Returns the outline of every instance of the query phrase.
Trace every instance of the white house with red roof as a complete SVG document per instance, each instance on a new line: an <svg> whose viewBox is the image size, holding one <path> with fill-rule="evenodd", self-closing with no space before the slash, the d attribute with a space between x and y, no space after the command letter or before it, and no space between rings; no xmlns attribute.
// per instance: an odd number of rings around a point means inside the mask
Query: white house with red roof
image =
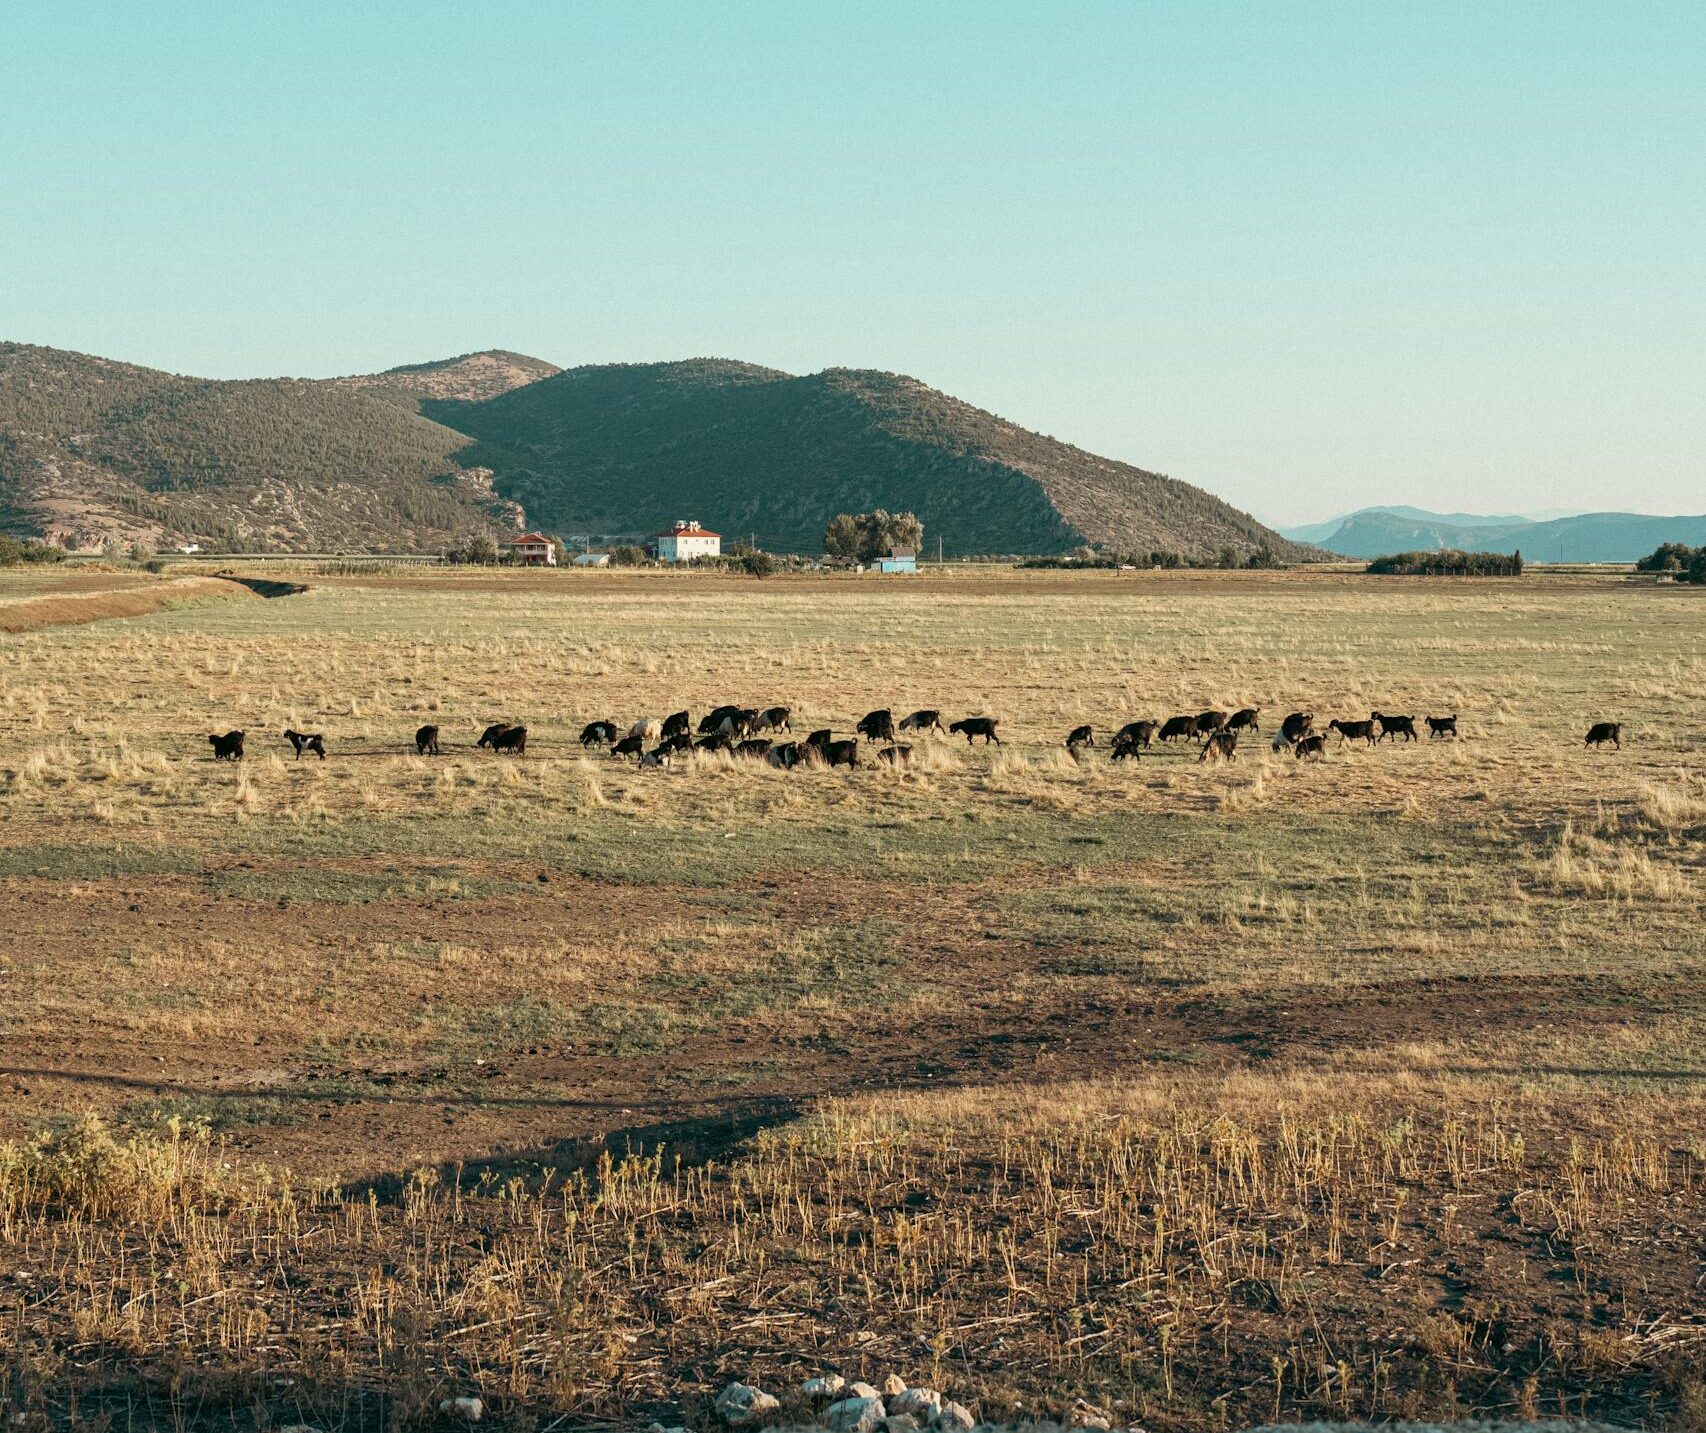
<svg viewBox="0 0 1706 1433"><path fill-rule="evenodd" d="M703 528L698 521L677 520L672 526L653 535L652 542L659 560L667 562L681 562L703 557L715 557L720 555L720 534Z"/></svg>
<svg viewBox="0 0 1706 1433"><path fill-rule="evenodd" d="M535 532L527 532L513 539L506 540L504 544L522 565L533 566L539 565L550 566L557 565L556 546L550 539Z"/></svg>

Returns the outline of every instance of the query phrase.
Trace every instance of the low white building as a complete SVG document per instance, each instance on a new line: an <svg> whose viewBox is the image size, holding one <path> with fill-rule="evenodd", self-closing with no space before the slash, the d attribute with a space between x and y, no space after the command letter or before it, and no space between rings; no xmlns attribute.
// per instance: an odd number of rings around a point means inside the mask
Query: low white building
<svg viewBox="0 0 1706 1433"><path fill-rule="evenodd" d="M667 562L680 562L705 557L720 556L720 534L703 528L698 521L677 520L672 526L653 535L653 543L659 560Z"/></svg>

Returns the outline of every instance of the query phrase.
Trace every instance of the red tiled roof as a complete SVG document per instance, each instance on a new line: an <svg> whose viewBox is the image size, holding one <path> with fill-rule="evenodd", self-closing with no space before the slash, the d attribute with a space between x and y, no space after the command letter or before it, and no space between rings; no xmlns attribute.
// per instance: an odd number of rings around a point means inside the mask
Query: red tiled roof
<svg viewBox="0 0 1706 1433"><path fill-rule="evenodd" d="M677 529L672 527L653 534L653 538L707 537L720 538L721 534L702 528L693 528Z"/></svg>
<svg viewBox="0 0 1706 1433"><path fill-rule="evenodd" d="M550 545L550 539L536 533L527 533L506 541L504 545L512 546L531 545Z"/></svg>

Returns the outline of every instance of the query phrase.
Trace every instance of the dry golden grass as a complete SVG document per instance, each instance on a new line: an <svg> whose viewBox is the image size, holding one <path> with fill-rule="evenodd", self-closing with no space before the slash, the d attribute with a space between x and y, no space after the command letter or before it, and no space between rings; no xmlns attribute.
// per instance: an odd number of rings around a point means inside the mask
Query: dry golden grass
<svg viewBox="0 0 1706 1433"><path fill-rule="evenodd" d="M380 572L314 579L311 592L13 634L0 645L0 1130L0 1339L0 1373L35 1411L144 1396L154 1417L404 1424L474 1382L518 1421L631 1411L747 1373L888 1372L938 1379L994 1415L1099 1396L1166 1428L1272 1416L1568 1408L1651 1421L1689 1407L1686 1239L1699 1239L1706 934L1699 919L1706 812L1698 595L1610 581L1391 582L1349 575L975 576L927 584ZM580 726L729 702L791 705L798 733L886 707L999 716L1002 747L916 737L910 765L791 773L714 756L647 771L578 748ZM1194 746L1113 765L1103 744L1076 762L1059 744L1071 726L1243 705L1335 715L1458 713L1462 741L1338 746L1308 764L1250 738L1230 764L1198 764ZM523 761L473 750L480 728L501 718L530 726ZM607 1138L666 1158L601 1172L587 1154ZM1583 752L1581 735L1595 718L1624 721L1623 752ZM284 726L326 733L329 761L291 761ZM249 731L242 767L209 760L208 731ZM410 738L427 721L443 728L444 757L417 759ZM775 1126L725 1163L720 1133ZM503 1156L462 1190L444 1169Z"/></svg>
<svg viewBox="0 0 1706 1433"><path fill-rule="evenodd" d="M471 1386L515 1424L560 1417L631 1419L679 1394L678 1370L715 1368L783 1389L827 1366L866 1376L895 1370L973 1403L989 1418L1056 1412L1086 1394L1145 1424L1167 1428L1297 1417L1445 1416L1513 1407L1640 1417L1645 1399L1698 1397L1692 1375L1706 1330L1689 1312L1690 1249L1702 1233L1706 1147L1676 1141L1678 1124L1698 1126L1699 1104L1627 1103L1612 1113L1539 1101L1498 1099L1464 1082L1368 1081L1350 1098L1336 1082L1245 1077L1226 1081L1107 1083L828 1101L810 1120L764 1134L734 1163L685 1165L664 1150L540 1180L502 1171L413 1174L392 1199L241 1179L175 1125L163 1141L116 1142L95 1123L0 1153L0 1226L15 1284L31 1295L6 1321L17 1370L60 1348L78 1364L78 1400L93 1415L122 1393L160 1419L339 1418L352 1427L406 1424ZM175 1372L173 1349L195 1350L195 1370Z"/></svg>

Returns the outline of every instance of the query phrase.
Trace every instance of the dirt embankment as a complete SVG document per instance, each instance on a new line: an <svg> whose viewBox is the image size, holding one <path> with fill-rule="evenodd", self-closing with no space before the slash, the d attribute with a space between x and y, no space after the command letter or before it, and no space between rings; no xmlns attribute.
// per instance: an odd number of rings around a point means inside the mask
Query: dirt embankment
<svg viewBox="0 0 1706 1433"><path fill-rule="evenodd" d="M0 633L20 633L52 626L81 624L112 618L144 615L187 602L232 599L249 600L255 595L242 585L218 578L187 577L181 578L138 578L134 584L91 591L66 591L0 604Z"/></svg>

